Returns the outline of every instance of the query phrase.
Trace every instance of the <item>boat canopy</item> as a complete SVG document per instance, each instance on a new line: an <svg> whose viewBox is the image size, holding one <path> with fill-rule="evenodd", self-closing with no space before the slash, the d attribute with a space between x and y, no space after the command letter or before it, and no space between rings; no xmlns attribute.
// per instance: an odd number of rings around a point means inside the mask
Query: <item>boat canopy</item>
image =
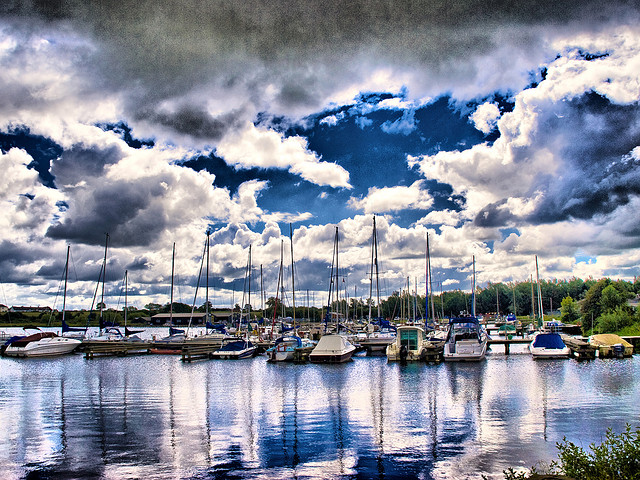
<svg viewBox="0 0 640 480"><path fill-rule="evenodd" d="M235 340L227 341L218 351L238 351L253 347L253 343L243 340L239 340L233 339Z"/></svg>
<svg viewBox="0 0 640 480"><path fill-rule="evenodd" d="M339 335L323 335L320 339L316 348L313 352L318 353L324 351L341 351L346 349L350 345L348 341L343 337Z"/></svg>
<svg viewBox="0 0 640 480"><path fill-rule="evenodd" d="M556 333L539 333L535 338L533 342L533 347L539 348L556 349L564 349L566 346L562 340L561 336Z"/></svg>
<svg viewBox="0 0 640 480"><path fill-rule="evenodd" d="M86 327L70 327L63 319L62 324L62 333L71 332L84 332L88 331Z"/></svg>
<svg viewBox="0 0 640 480"><path fill-rule="evenodd" d="M455 325L456 327L477 328L479 325L479 321L477 317L473 316L462 316L450 318L449 325Z"/></svg>
<svg viewBox="0 0 640 480"><path fill-rule="evenodd" d="M184 334L186 332L182 329L179 329L171 327L169 329L169 334L172 335L180 334Z"/></svg>
<svg viewBox="0 0 640 480"><path fill-rule="evenodd" d="M285 336L277 338L274 343L274 347L282 343L286 343L291 344L295 343L297 347L302 347L302 341L300 337L291 335L289 336Z"/></svg>
<svg viewBox="0 0 640 480"><path fill-rule="evenodd" d="M214 324L207 322L206 324L206 328L211 330L215 330L219 332L220 333L226 334L227 332L226 328L226 324L222 323Z"/></svg>

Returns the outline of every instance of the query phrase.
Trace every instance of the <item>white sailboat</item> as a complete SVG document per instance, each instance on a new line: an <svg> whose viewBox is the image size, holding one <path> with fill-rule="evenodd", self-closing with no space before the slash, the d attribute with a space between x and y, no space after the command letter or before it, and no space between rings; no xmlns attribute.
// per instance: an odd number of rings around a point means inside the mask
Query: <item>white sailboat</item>
<svg viewBox="0 0 640 480"><path fill-rule="evenodd" d="M309 361L317 363L342 363L350 360L356 348L345 336L336 333L334 334L326 334L321 337L316 346L309 355ZM338 228L336 225L335 234L333 255L327 311L327 316L325 320L327 324L331 316L332 294L335 291L337 300L337 289L339 277L338 262L338 249L339 237ZM336 331L339 331L339 319L337 321ZM333 288L334 282L334 271L335 273L335 289ZM329 325L325 325L325 331L328 326Z"/></svg>
<svg viewBox="0 0 640 480"><path fill-rule="evenodd" d="M61 336L59 336L53 332L47 332L39 331L37 333L20 338L8 345L4 351L4 355L15 357L41 357L62 355L70 353L78 347L82 342L78 339ZM64 323L65 312L66 308L66 297L70 246L68 246L65 268L64 289L62 316L62 322Z"/></svg>
<svg viewBox="0 0 640 480"><path fill-rule="evenodd" d="M472 293L472 310L471 315L462 315L450 319L444 346L443 356L445 361L479 361L485 358L487 347L488 337L486 331L480 323L476 315L475 302L475 255L472 262L473 268Z"/></svg>

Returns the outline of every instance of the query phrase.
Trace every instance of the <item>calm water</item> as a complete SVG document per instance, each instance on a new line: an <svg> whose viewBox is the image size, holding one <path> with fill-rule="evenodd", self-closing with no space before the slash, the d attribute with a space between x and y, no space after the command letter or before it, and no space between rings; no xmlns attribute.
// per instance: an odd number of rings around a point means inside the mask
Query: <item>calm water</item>
<svg viewBox="0 0 640 480"><path fill-rule="evenodd" d="M268 364L264 357L238 361L207 361L184 364L175 356L148 356L86 359L79 354L50 360L0 358L0 478L103 479L140 478L148 479L287 478L411 478L432 479L503 478L501 471L510 466L527 467L556 458L555 443L564 437L583 445L601 441L608 426L621 432L626 424L640 425L640 357L579 363L573 360L535 361L523 353L506 356L497 347L481 364L387 364L385 357L358 357L344 365L318 365Z"/></svg>

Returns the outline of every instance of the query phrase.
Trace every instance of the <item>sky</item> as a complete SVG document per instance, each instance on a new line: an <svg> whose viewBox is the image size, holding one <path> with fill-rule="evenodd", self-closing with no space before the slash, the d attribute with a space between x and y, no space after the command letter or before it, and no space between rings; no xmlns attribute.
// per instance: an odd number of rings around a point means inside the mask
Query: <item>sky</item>
<svg viewBox="0 0 640 480"><path fill-rule="evenodd" d="M339 274L343 296L369 297L373 222L376 218L381 297L407 287L424 294L426 239L429 234L433 290L470 289L474 257L477 283L525 281L536 275L535 256L542 280L597 277L632 279L640 272L640 81L640 7L633 1L402 1L183 1L8 0L0 5L0 301L6 305L47 305L61 309L61 287L68 244L70 248L67 307L90 309L99 277L108 233L105 304L113 309L123 307L122 279L128 270L128 304L169 303L174 242L174 301L202 305L206 282L201 270L206 234L210 230L209 297L216 308L240 303L251 249L252 305L261 308L260 292L275 297L282 255L287 303L291 305L291 232L297 305L327 303L336 226L339 234Z"/></svg>

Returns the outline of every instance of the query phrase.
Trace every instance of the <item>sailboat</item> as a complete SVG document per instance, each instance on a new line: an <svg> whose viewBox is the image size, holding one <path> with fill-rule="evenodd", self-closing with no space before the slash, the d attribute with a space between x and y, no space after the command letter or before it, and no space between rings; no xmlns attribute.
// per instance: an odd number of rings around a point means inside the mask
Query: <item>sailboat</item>
<svg viewBox="0 0 640 480"><path fill-rule="evenodd" d="M251 246L250 246L246 273L245 276L245 287L248 281L248 289L249 293L248 302L249 311L247 315L247 329L245 337L229 337L224 339L220 348L210 354L210 358L227 359L239 359L250 358L256 355L257 348L249 339L250 310L251 268ZM241 329L242 321L242 313L239 325L239 330Z"/></svg>
<svg viewBox="0 0 640 480"><path fill-rule="evenodd" d="M309 361L316 363L342 363L350 360L356 349L354 345L350 343L345 336L336 333L334 334L326 334L321 337L316 346L309 355ZM331 315L332 296L334 280L333 275L335 265L335 290L337 290L339 276L338 263L338 253L339 233L337 225L335 231L333 255L327 312L327 316L325 320L325 332ZM339 323L336 327L336 331L339 331ZM336 323L340 317L336 315ZM338 296L336 291L336 301Z"/></svg>
<svg viewBox="0 0 640 480"><path fill-rule="evenodd" d="M370 279L368 319L367 331L365 335L358 335L358 343L369 353L376 351L384 352L389 345L393 344L396 340L396 327L392 325L382 317L380 308L381 304L380 300L379 277L378 250L376 220L375 215L373 218L373 226L371 250L371 256ZM373 319L372 315L373 303L373 288L374 278L375 279L377 302L377 318Z"/></svg>
<svg viewBox="0 0 640 480"><path fill-rule="evenodd" d="M445 361L478 361L484 359L486 354L488 337L486 332L476 315L475 304L475 255L473 261L472 302L472 310L471 315L462 314L457 317L450 318L444 346L443 356Z"/></svg>
<svg viewBox="0 0 640 480"><path fill-rule="evenodd" d="M547 325L548 330L536 333L533 340L529 345L529 351L534 359L570 358L571 352L564 342L558 330L553 328L553 325ZM545 325L539 277L538 260L536 254L535 262L537 282L538 308L540 314L538 326L540 328Z"/></svg>
<svg viewBox="0 0 640 480"><path fill-rule="evenodd" d="M132 330L127 327L128 303L128 272L126 269L123 281L125 299L123 312L124 322L124 334L118 326L104 326L104 323L100 323L105 327L101 329L101 334L90 339L90 342L120 341L135 342L140 342L144 341L136 334L143 332L143 330Z"/></svg>
<svg viewBox="0 0 640 480"><path fill-rule="evenodd" d="M295 295L295 269L293 251L293 237L291 223L290 226L291 258L293 313L293 327L294 333L290 335L284 335L285 330L283 327L283 335L276 339L273 346L266 350L267 360L272 362L289 361L293 361L296 356L296 351L301 350L308 350L313 348L315 344L309 340L301 338L297 333ZM283 268L283 255L281 246L281 264L278 284L280 284ZM277 308L277 293L276 295L276 304L274 307L274 322L275 320L275 312Z"/></svg>
<svg viewBox="0 0 640 480"><path fill-rule="evenodd" d="M59 336L53 332L48 332L38 331L38 332L18 339L7 345L3 355L17 357L38 357L62 355L70 353L78 347L82 342L77 339L61 336ZM68 245L65 268L63 305L62 312L62 322L65 323L66 299L70 247Z"/></svg>
<svg viewBox="0 0 640 480"><path fill-rule="evenodd" d="M153 348L149 349L150 353L163 354L180 354L182 350L182 347L186 339L185 333L183 329L174 328L173 323L173 292L174 282L175 260L175 243L174 241L172 252L171 288L170 297L170 317L169 336L163 338L154 342Z"/></svg>

